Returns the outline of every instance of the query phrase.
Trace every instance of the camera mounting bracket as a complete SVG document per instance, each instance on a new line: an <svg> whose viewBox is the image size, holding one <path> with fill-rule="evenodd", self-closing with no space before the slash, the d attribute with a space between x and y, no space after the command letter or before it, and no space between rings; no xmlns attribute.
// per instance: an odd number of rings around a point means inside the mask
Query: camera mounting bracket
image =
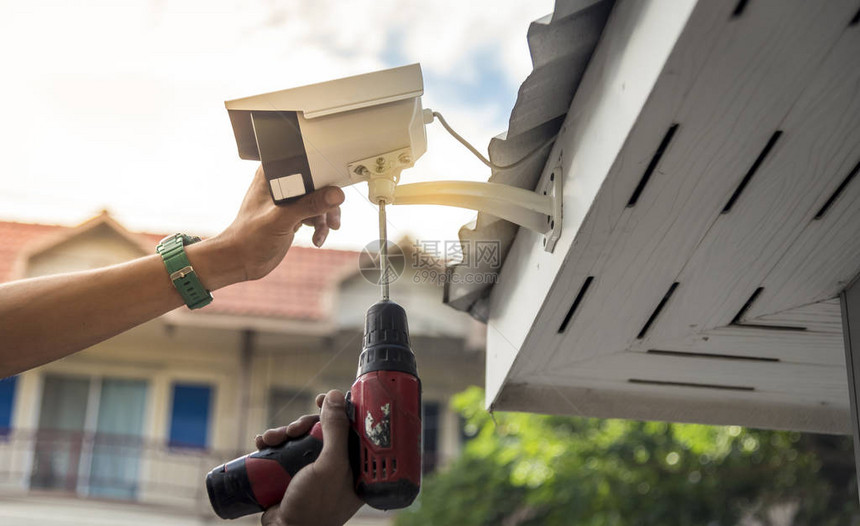
<svg viewBox="0 0 860 526"><path fill-rule="evenodd" d="M562 171L560 165L546 173L539 183L535 191L503 184L487 182L457 181L422 182L395 186L393 194L393 205L401 205L432 204L465 208L483 212L511 222L543 235L543 242L546 252L552 252L561 234L562 224Z"/></svg>
<svg viewBox="0 0 860 526"><path fill-rule="evenodd" d="M543 244L547 252L552 252L561 234L562 224L562 176L561 157L554 168L544 174L534 191L499 183L463 181L446 181L399 184L401 171L414 165L410 149L404 148L348 164L351 178L368 181L368 199L375 204L412 205L426 204L458 207L480 211L517 224L544 236Z"/></svg>

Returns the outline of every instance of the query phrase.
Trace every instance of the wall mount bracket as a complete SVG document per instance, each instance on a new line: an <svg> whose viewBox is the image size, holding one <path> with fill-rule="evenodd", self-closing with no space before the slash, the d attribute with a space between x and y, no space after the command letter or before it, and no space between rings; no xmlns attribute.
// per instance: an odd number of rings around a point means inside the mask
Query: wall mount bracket
<svg viewBox="0 0 860 526"><path fill-rule="evenodd" d="M401 171L414 165L408 147L348 164L352 177L368 181L368 196L371 202L398 205L440 205L471 209L489 214L526 228L544 236L543 243L546 252L552 252L561 234L562 226L563 197L562 170L560 162L553 170L544 174L534 191L500 183L449 180L404 184L399 184Z"/></svg>
<svg viewBox="0 0 860 526"><path fill-rule="evenodd" d="M459 207L483 212L511 222L543 235L544 239L543 243L546 251L552 252L561 234L562 224L562 178L560 169L555 169L544 176L535 191L503 184L486 182L455 181L426 182L397 185L394 190L393 205L408 205L427 204Z"/></svg>

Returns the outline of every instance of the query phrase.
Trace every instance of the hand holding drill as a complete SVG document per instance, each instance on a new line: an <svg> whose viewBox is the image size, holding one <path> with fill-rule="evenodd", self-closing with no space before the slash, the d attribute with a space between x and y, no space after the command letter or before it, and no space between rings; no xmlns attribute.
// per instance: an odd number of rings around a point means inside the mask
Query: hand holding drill
<svg viewBox="0 0 860 526"><path fill-rule="evenodd" d="M303 469L292 479L280 504L270 508L262 515L262 525L268 526L341 525L353 515L363 504L354 491L354 483L347 454L347 444L349 432L349 423L346 415L344 395L339 391L334 390L318 395L316 401L321 410L320 416L306 415L287 426L269 430L255 438L257 449L279 446L288 440L296 439L309 433L312 427L319 422L325 437L324 445L317 460Z"/></svg>
<svg viewBox="0 0 860 526"><path fill-rule="evenodd" d="M335 418L344 420L350 430L344 438L337 434L335 445L330 445L326 427L315 422L306 434L276 447L269 447L215 467L206 477L206 486L213 509L220 518L231 519L266 510L283 499L287 510L293 503L289 488L309 470L316 472L318 459L325 455L348 455L356 495L372 507L383 510L403 508L411 504L419 492L421 473L421 386L410 342L405 311L391 300L383 300L371 306L367 313L363 349L359 359L357 377L347 397L331 392L328 404L323 404L322 423ZM306 428L313 420L308 417L292 426ZM336 418L329 406L333 403L342 408ZM273 431L268 432L272 441L282 438ZM342 478L337 474L334 484L338 487ZM261 436L263 444L271 443Z"/></svg>

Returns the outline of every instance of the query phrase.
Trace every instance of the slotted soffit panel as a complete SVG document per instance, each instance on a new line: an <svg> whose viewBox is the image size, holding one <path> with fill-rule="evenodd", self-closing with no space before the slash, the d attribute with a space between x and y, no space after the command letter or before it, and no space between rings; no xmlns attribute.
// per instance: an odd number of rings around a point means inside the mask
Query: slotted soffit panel
<svg viewBox="0 0 860 526"><path fill-rule="evenodd" d="M487 402L496 409L724 424L846 433L850 421L838 300L833 299L860 271L860 69L855 66L860 52L859 1L826 2L752 0L748 2L677 2L691 10L618 152L605 151L608 172L593 173L599 153L578 151L588 134L608 130L611 111L576 120L589 112L576 109L580 99L602 100L616 85L602 79L635 82L644 75L623 58L648 51L627 49L637 32L659 32L662 5L649 3L643 8L619 1L592 62L620 64L617 71L602 71L584 79L552 154L565 157L565 229L554 254L541 254L538 235L519 231L489 303ZM590 183L596 188L586 212L575 210Z"/></svg>

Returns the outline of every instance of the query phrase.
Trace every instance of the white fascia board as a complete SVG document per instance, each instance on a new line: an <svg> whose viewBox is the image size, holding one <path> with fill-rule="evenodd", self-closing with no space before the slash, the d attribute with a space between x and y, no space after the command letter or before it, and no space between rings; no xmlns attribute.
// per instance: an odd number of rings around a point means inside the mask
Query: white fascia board
<svg viewBox="0 0 860 526"><path fill-rule="evenodd" d="M564 124L543 171L555 169L560 159L564 177L564 213L562 234L553 253L543 251L542 236L520 228L491 294L487 338L486 405L491 409L522 345L533 326L566 256L601 186L653 90L657 80L698 2L694 0L660 1L619 0L616 4L582 82L573 100Z"/></svg>
<svg viewBox="0 0 860 526"><path fill-rule="evenodd" d="M737 425L761 428L837 434L850 433L850 421L844 408L824 405L810 401L804 405L786 403L775 396L752 401L743 393L722 390L717 398L711 393L691 392L680 387L670 387L646 397L623 382L610 383L580 379L577 386L554 386L522 384L507 385L497 402L506 411L522 411L533 412L535 407L540 407L543 414L575 414L588 417L702 423L703 415L707 415L707 425ZM743 405L744 411L738 411L738 404Z"/></svg>

